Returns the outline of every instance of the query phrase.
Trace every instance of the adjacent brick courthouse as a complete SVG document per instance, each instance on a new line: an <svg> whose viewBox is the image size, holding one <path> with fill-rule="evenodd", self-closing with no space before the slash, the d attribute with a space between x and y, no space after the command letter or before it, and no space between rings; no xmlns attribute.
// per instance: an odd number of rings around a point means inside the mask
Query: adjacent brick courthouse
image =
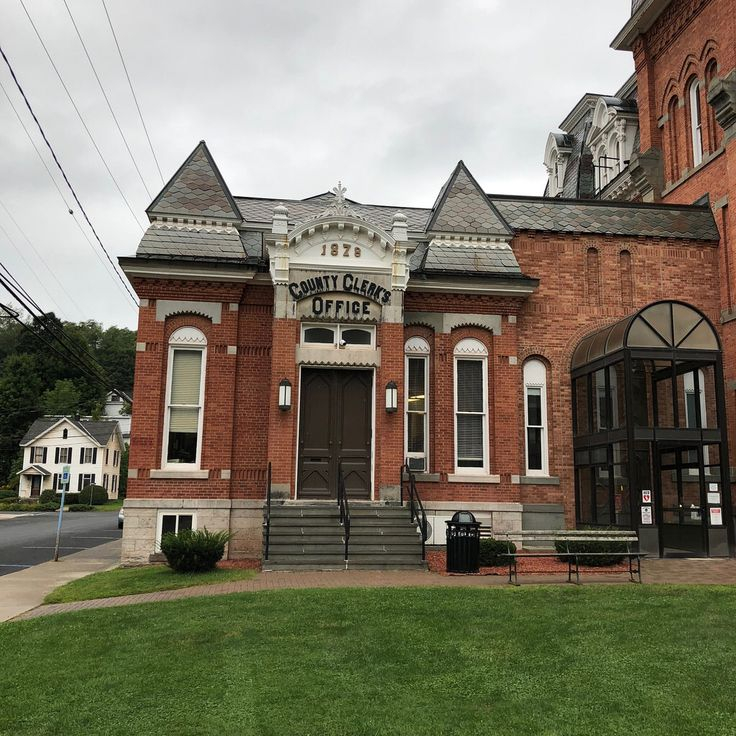
<svg viewBox="0 0 736 736"><path fill-rule="evenodd" d="M543 198L488 194L461 161L426 208L363 204L350 200L344 187L300 200L232 196L204 142L198 145L147 210L151 222L134 257L119 260L141 300L123 559L148 561L164 532L204 526L233 531L230 558L261 556L268 463L272 494L301 518L317 517L309 545L289 547L290 559L316 565L331 562L329 518L342 473L355 515L379 515L387 503L399 515L401 467L408 462L430 519L430 543L444 542L444 521L462 507L500 531L592 524L636 529L649 553L723 556L734 550L728 435L734 436L736 240L728 209L730 188L736 185L736 67L733 0L635 0L631 18L613 45L633 52L637 73L612 95L585 94L548 141L544 157L550 178ZM416 563L393 535L391 544L358 546L348 564Z"/></svg>

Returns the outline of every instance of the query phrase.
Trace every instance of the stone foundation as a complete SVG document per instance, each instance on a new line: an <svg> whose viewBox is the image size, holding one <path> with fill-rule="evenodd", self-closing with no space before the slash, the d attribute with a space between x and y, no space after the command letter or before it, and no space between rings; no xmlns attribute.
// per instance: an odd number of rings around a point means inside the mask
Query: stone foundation
<svg viewBox="0 0 736 736"><path fill-rule="evenodd" d="M121 560L123 564L143 564L151 562L151 556L157 553L156 540L161 512L191 512L196 518L195 524L198 529L206 528L211 531L228 531L235 535L225 551L225 559L260 558L262 553L263 502L251 500L203 499L126 499L124 506L125 521L123 531Z"/></svg>

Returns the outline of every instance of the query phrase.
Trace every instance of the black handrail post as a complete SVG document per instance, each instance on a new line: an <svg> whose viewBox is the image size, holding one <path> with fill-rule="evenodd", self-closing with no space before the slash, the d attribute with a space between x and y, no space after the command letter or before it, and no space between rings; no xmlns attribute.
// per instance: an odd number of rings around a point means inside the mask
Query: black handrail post
<svg viewBox="0 0 736 736"><path fill-rule="evenodd" d="M405 473L408 479L408 491L410 511L410 519L420 527L420 531L422 544L422 561L426 561L426 541L428 536L427 529L428 524L425 510L417 489L416 484L415 476L409 465L407 459L402 469L402 505L403 503L403 477Z"/></svg>
<svg viewBox="0 0 736 736"><path fill-rule="evenodd" d="M269 560L270 529L271 497L271 489L272 465L269 461L267 471L267 480L266 503L266 518L264 522L265 532L265 546L264 559Z"/></svg>
<svg viewBox="0 0 736 736"><path fill-rule="evenodd" d="M342 468L341 460L338 464L338 477L337 500L338 506L340 513L340 522L344 529L345 544L344 559L347 566L348 561L350 532L351 523L348 498Z"/></svg>

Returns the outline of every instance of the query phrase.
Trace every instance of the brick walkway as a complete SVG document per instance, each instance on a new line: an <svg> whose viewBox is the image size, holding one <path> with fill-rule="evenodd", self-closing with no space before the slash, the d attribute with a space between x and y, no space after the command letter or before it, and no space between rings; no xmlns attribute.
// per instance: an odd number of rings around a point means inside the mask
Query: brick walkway
<svg viewBox="0 0 736 736"><path fill-rule="evenodd" d="M443 575L420 571L307 571L303 572L275 572L259 573L255 578L234 582L143 594L98 599L71 603L40 606L12 620L24 620L52 614L90 609L115 607L143 603L178 600L192 597L225 595L235 593L285 589L383 587L486 587L507 585L507 578L502 575L481 576ZM669 560L648 560L643 563L643 583L736 584L736 559ZM566 575L525 575L519 577L521 584L566 584ZM628 574L586 574L581 577L583 583L628 583Z"/></svg>

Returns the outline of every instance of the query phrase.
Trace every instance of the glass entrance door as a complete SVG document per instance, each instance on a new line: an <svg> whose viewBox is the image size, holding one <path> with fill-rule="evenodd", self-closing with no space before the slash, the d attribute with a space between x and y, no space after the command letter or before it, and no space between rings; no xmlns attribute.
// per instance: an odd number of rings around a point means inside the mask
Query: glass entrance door
<svg viewBox="0 0 736 736"><path fill-rule="evenodd" d="M704 483L703 448L699 445L688 445L671 448L658 448L656 455L658 463L658 494L660 513L660 546L662 556L707 556L705 487Z"/></svg>

